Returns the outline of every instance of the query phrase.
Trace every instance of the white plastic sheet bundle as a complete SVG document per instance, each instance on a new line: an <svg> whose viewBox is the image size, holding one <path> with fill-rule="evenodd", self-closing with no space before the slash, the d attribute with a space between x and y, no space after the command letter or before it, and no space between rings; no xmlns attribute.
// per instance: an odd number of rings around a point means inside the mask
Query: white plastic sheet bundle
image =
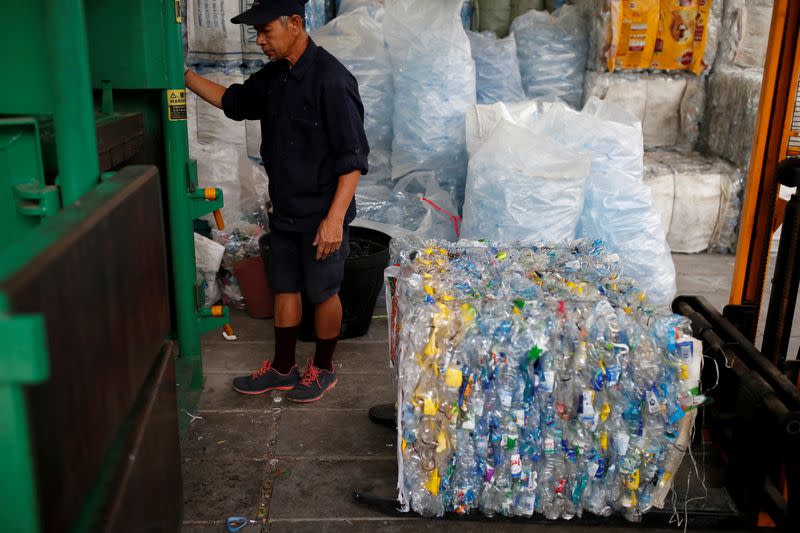
<svg viewBox="0 0 800 533"><path fill-rule="evenodd" d="M709 78L708 87L708 109L705 139L710 151L725 158L746 169L749 163L762 84L762 71L753 69L740 69L733 67L715 69Z"/></svg>
<svg viewBox="0 0 800 533"><path fill-rule="evenodd" d="M476 101L475 78L475 66L471 56L469 41L461 24L461 0L441 0L434 2L423 0L387 0L384 24L385 35L393 65L395 88L394 136L392 158L392 177L398 179L414 172L427 171L434 172L439 185L450 193L457 208L463 201L463 190L466 177L465 112Z"/></svg>
<svg viewBox="0 0 800 533"><path fill-rule="evenodd" d="M477 104L489 104L497 102L515 102L525 100L525 95L522 84L517 53L516 42L513 36L499 39L491 32L467 32L471 45L472 56L475 62L477 99Z"/></svg>
<svg viewBox="0 0 800 533"><path fill-rule="evenodd" d="M461 237L468 239L484 239L508 241L541 239L556 242L574 239L583 205L585 183L589 170L589 159L587 155L555 143L546 137L506 121L502 120L470 160Z"/></svg>
<svg viewBox="0 0 800 533"><path fill-rule="evenodd" d="M216 0L192 0L187 3L186 25L188 44L187 63L207 63L236 62L241 63L243 48L242 26L232 23L230 19L240 13L240 3L236 1L223 2ZM249 5L253 2L248 0Z"/></svg>
<svg viewBox="0 0 800 533"><path fill-rule="evenodd" d="M579 9L574 6L564 5L552 15L546 12L532 10L517 18L510 26L516 40L523 86L528 98L560 98L575 108L579 108L582 102L584 73L586 68L588 49L588 41L583 18Z"/></svg>
<svg viewBox="0 0 800 533"><path fill-rule="evenodd" d="M738 224L741 208L742 173L732 165L720 159L690 153L686 154L671 152L647 152L645 156L645 181L652 190L654 203L661 216L670 247L674 252L695 253L707 250L730 253L735 251Z"/></svg>
<svg viewBox="0 0 800 533"><path fill-rule="evenodd" d="M644 145L649 148L668 147L672 148L691 149L697 142L706 104L705 87L705 79L694 75L678 74L673 75L659 74L605 73L587 72L584 96L586 101L593 97L612 102L623 107L642 123Z"/></svg>
<svg viewBox="0 0 800 533"><path fill-rule="evenodd" d="M763 68L764 64L771 22L774 0L726 0L717 64L719 66L734 66L744 68Z"/></svg>
<svg viewBox="0 0 800 533"><path fill-rule="evenodd" d="M551 142L559 148L553 157L569 163L580 152L591 158L582 209L579 205L580 225L563 239L573 235L606 241L611 251L618 254L628 274L635 278L655 303L666 304L676 295L675 271L665 233L658 211L652 202L650 190L643 182L643 151L641 127L636 118L611 102L592 99L581 112L568 108L565 104L532 101L507 106L501 103L486 106L476 105L467 115L470 167L464 216L464 236L468 238L545 239L541 224L551 224L556 228L573 219L555 209L560 204L551 199L550 189L516 178L526 172L535 177L541 163L538 147L543 144L548 155ZM527 233L513 225L515 219L530 229ZM486 148L494 136L498 136L493 146ZM525 130L533 133L534 138L526 137ZM513 227L517 233L503 233ZM518 126L513 132L508 128L512 124ZM514 176L514 181L505 181L508 176Z"/></svg>

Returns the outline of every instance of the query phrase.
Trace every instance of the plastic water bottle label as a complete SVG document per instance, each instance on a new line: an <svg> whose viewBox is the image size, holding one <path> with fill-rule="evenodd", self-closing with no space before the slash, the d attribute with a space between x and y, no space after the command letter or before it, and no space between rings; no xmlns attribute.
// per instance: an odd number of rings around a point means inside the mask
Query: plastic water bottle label
<svg viewBox="0 0 800 533"><path fill-rule="evenodd" d="M519 479L521 477L522 469L521 459L519 454L515 453L510 456L510 467L511 477L515 479Z"/></svg>
<svg viewBox="0 0 800 533"><path fill-rule="evenodd" d="M613 385L619 382L620 377L621 373L621 368L617 365L612 365L607 368L606 373L607 381L609 385Z"/></svg>
<svg viewBox="0 0 800 533"><path fill-rule="evenodd" d="M544 450L546 454L551 454L555 453L555 442L553 438L551 437L546 437L544 440Z"/></svg>
<svg viewBox="0 0 800 533"><path fill-rule="evenodd" d="M690 338L682 341L678 344L678 350L681 358L685 360L691 360L693 356L693 342Z"/></svg>
<svg viewBox="0 0 800 533"><path fill-rule="evenodd" d="M595 476L597 479L601 479L605 474L606 470L605 465L605 459L601 457L601 458L598 459L597 465L598 467L596 473L595 471Z"/></svg>
<svg viewBox="0 0 800 533"><path fill-rule="evenodd" d="M589 390L585 390L581 397L581 412L584 418L585 418L591 421L594 417L595 412L593 402L594 397L594 393Z"/></svg>
<svg viewBox="0 0 800 533"><path fill-rule="evenodd" d="M555 380L555 371L544 371L544 388L545 392L552 392L554 388Z"/></svg>

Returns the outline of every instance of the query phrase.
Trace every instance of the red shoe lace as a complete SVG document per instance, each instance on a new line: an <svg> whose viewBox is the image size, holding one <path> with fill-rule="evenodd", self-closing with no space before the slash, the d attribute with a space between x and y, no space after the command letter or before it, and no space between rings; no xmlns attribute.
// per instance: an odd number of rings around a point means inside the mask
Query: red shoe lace
<svg viewBox="0 0 800 533"><path fill-rule="evenodd" d="M318 378L320 373L320 369L314 365L311 359L308 360L308 365L301 378L300 379L299 383L305 386L309 386L316 382L318 383Z"/></svg>
<svg viewBox="0 0 800 533"><path fill-rule="evenodd" d="M251 375L253 379L257 379L267 373L271 368L271 363L269 360L265 360L262 365L261 368L253 372Z"/></svg>

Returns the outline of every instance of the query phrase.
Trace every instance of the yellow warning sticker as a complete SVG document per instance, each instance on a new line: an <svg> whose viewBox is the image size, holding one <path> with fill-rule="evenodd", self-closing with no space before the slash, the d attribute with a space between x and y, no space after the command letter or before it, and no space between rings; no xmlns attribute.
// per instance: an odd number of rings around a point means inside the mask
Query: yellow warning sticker
<svg viewBox="0 0 800 533"><path fill-rule="evenodd" d="M167 101L168 117L170 121L187 120L187 113L185 89L167 90Z"/></svg>

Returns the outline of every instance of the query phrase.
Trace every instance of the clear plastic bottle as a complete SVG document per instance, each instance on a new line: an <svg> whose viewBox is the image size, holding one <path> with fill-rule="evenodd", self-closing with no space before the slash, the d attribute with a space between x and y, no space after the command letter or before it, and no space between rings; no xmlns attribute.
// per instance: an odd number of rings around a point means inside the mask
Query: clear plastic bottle
<svg viewBox="0 0 800 533"><path fill-rule="evenodd" d="M481 483L476 466L475 446L472 433L464 430L459 430L456 435L457 441L455 459L455 465L452 484L453 488L453 497L450 509L460 514L466 514L476 508Z"/></svg>

